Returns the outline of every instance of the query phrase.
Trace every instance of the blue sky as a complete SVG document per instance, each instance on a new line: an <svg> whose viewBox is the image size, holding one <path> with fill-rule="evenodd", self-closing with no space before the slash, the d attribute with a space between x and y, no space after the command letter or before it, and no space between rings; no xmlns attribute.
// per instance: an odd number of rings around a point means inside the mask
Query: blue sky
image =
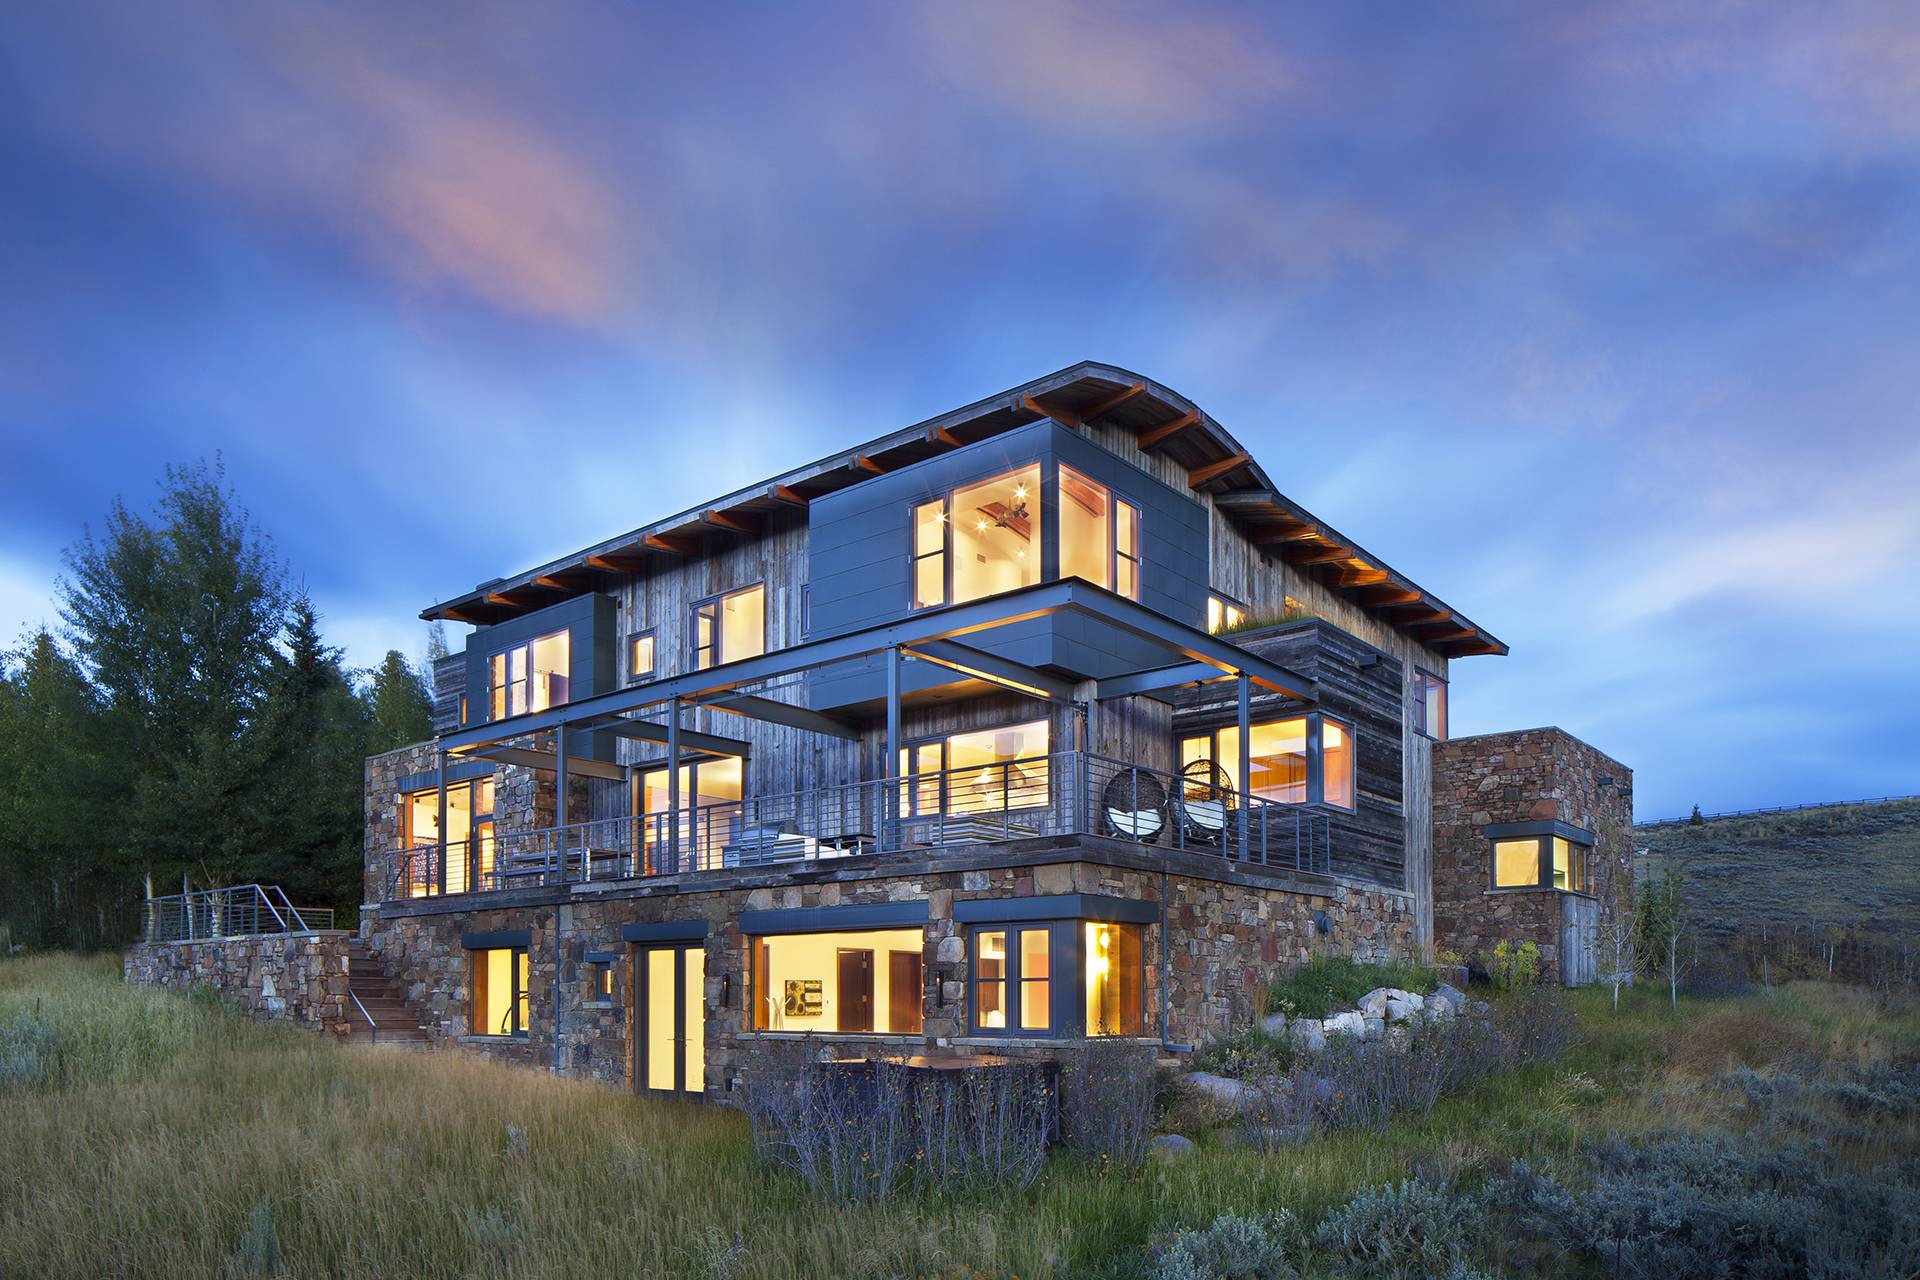
<svg viewBox="0 0 1920 1280"><path fill-rule="evenodd" d="M425 644L419 607L837 448L1087 357L1138 369L1196 400L1256 452L1281 488L1510 642L1513 655L1455 664L1456 732L1558 723L1635 766L1641 816L1920 790L1920 423L1920 20L1907 5L1654 4L1301 7L1073 3L800 6L97 4L21 8L0 33L0 637L47 620L60 551L119 494L144 505L164 464L215 453L358 665Z"/></svg>

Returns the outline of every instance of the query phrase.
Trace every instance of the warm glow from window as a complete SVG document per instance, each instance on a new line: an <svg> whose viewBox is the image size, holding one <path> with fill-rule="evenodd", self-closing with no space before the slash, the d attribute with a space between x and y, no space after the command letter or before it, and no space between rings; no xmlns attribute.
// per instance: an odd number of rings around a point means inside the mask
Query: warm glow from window
<svg viewBox="0 0 1920 1280"><path fill-rule="evenodd" d="M525 1035L529 1027L527 989L529 978L528 956L525 948L500 948L470 951L470 1005L472 1034L492 1036Z"/></svg>
<svg viewBox="0 0 1920 1280"><path fill-rule="evenodd" d="M1584 850L1561 837L1553 837L1553 886L1558 889L1583 892L1587 888L1585 870Z"/></svg>
<svg viewBox="0 0 1920 1280"><path fill-rule="evenodd" d="M1049 932L1046 928L1020 929L1020 1022L1023 1029L1044 1031L1050 1023L1050 1003Z"/></svg>
<svg viewBox="0 0 1920 1280"><path fill-rule="evenodd" d="M948 763L946 809L949 813L998 812L1013 809L1045 807L1049 798L1049 723L1042 720L998 728L953 735L945 741Z"/></svg>
<svg viewBox="0 0 1920 1280"><path fill-rule="evenodd" d="M953 493L949 507L953 602L963 602L1031 585L1040 581L1042 544L1044 536L1039 497L1040 471L1037 463Z"/></svg>
<svg viewBox="0 0 1920 1280"><path fill-rule="evenodd" d="M1321 723L1322 738L1323 799L1327 804L1350 809L1354 807L1354 756L1352 735L1345 724L1324 716Z"/></svg>
<svg viewBox="0 0 1920 1280"><path fill-rule="evenodd" d="M1084 924L1085 990L1085 1032L1091 1036L1140 1034L1142 1012L1140 991L1142 930L1138 925L1088 921Z"/></svg>
<svg viewBox="0 0 1920 1280"><path fill-rule="evenodd" d="M570 633L560 631L491 655L488 660L489 684L489 719L501 719L564 704L569 701L570 681Z"/></svg>
<svg viewBox="0 0 1920 1280"><path fill-rule="evenodd" d="M756 1030L906 1034L918 1034L922 1026L924 930L906 929L778 935L752 938L751 1025Z"/></svg>
<svg viewBox="0 0 1920 1280"><path fill-rule="evenodd" d="M447 840L443 883L435 883L435 870L432 858L412 858L407 881L398 887L401 897L414 897L442 893L460 893L490 887L487 877L493 866L493 778L448 784L447 790ZM401 849L418 849L438 846L438 789L429 789L403 794L401 802Z"/></svg>
<svg viewBox="0 0 1920 1280"><path fill-rule="evenodd" d="M1078 577L1102 587L1112 587L1111 571L1112 506L1108 489L1062 464L1059 469L1060 578Z"/></svg>
<svg viewBox="0 0 1920 1280"><path fill-rule="evenodd" d="M656 667L656 637L650 632L630 636L629 653L629 681L640 681L652 676Z"/></svg>
<svg viewBox="0 0 1920 1280"><path fill-rule="evenodd" d="M978 1029L1003 1030L1008 1026L1006 988L1009 967L1007 962L1006 933L1002 930L976 932L974 943L974 1024Z"/></svg>
<svg viewBox="0 0 1920 1280"><path fill-rule="evenodd" d="M766 651L765 590L763 583L694 606L691 619L694 669L700 670L761 655Z"/></svg>
<svg viewBox="0 0 1920 1280"><path fill-rule="evenodd" d="M1417 731L1437 739L1445 739L1447 735L1447 682L1429 673L1415 669L1414 678L1414 726Z"/></svg>
<svg viewBox="0 0 1920 1280"><path fill-rule="evenodd" d="M706 870L721 866L725 849L736 841L741 814L739 803L743 795L743 763L738 757L720 757L681 767L679 781L679 855L681 868ZM668 771L661 767L641 774L640 793L644 850L664 858L670 834ZM656 875L666 869L656 866L651 869Z"/></svg>
<svg viewBox="0 0 1920 1280"><path fill-rule="evenodd" d="M1494 883L1496 887L1532 887L1540 885L1540 844L1537 838L1493 841Z"/></svg>
<svg viewBox="0 0 1920 1280"><path fill-rule="evenodd" d="M944 498L919 505L914 509L913 584L913 608L938 607L946 602L946 548L947 518Z"/></svg>
<svg viewBox="0 0 1920 1280"><path fill-rule="evenodd" d="M1207 605L1207 631L1212 634L1217 634L1224 630L1241 626L1245 621L1246 615L1242 607L1218 595L1209 595Z"/></svg>

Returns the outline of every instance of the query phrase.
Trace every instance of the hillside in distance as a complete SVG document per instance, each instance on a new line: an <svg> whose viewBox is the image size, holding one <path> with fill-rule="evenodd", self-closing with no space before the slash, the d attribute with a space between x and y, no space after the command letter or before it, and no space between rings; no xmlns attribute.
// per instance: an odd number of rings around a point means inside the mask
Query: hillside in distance
<svg viewBox="0 0 1920 1280"><path fill-rule="evenodd" d="M1856 936L1888 942L1920 941L1920 800L1903 800L1711 819L1702 823L1636 827L1636 882L1645 883L1671 866L1681 869L1689 915L1709 937L1810 926L1822 929L1845 928Z"/></svg>

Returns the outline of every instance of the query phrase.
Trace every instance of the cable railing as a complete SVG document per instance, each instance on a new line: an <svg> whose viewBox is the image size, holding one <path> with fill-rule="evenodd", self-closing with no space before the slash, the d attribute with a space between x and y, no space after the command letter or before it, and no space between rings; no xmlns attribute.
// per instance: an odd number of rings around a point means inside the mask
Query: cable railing
<svg viewBox="0 0 1920 1280"><path fill-rule="evenodd" d="M1213 781L1175 775L1090 753L1061 753L754 797L696 799L670 812L598 819L545 829L490 834L482 840L420 845L391 854L386 880L389 899L684 874L818 861L875 853L940 852L956 847L1070 835L1096 835L1142 846L1196 852L1272 868L1324 875L1331 871L1330 828L1325 810L1245 793Z"/></svg>
<svg viewBox="0 0 1920 1280"><path fill-rule="evenodd" d="M146 940L150 942L175 942L331 930L335 921L332 908L294 907L279 886L255 883L149 898L146 903Z"/></svg>

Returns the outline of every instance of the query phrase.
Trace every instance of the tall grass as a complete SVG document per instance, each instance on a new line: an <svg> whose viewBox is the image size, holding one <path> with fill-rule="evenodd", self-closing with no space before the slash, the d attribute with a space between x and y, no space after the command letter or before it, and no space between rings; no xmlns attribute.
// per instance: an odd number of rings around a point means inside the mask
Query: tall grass
<svg viewBox="0 0 1920 1280"><path fill-rule="evenodd" d="M638 1099L617 1090L445 1052L418 1054L337 1044L295 1029L253 1025L215 1003L123 987L114 960L49 957L0 962L0 1026L35 1015L52 1028L60 1065L42 1084L0 1086L0 1276L548 1276L890 1277L1132 1275L1149 1237L1174 1226L1289 1206L1308 1219L1372 1186L1433 1169L1446 1174L1513 1157L1554 1168L1596 1133L1671 1124L1668 1110L1642 1101L1700 1006L1633 992L1616 1019L1601 996L1580 998L1586 1041L1559 1063L1530 1065L1379 1130L1321 1137L1272 1157L1234 1147L1200 1129L1198 1154L1128 1175L1056 1152L1032 1187L949 1198L910 1195L867 1205L837 1206L754 1160L744 1118L722 1108ZM1904 1045L1911 1021L1892 1031L1854 1011L1831 1025ZM1814 998L1780 992L1782 1016L1826 1034L1787 1002Z"/></svg>
<svg viewBox="0 0 1920 1280"><path fill-rule="evenodd" d="M1270 982L1265 989L1265 1011L1319 1019L1353 1006L1362 996L1379 987L1397 988L1422 995L1435 989L1439 981L1433 968L1410 961L1367 962L1341 955L1316 954L1288 973Z"/></svg>

